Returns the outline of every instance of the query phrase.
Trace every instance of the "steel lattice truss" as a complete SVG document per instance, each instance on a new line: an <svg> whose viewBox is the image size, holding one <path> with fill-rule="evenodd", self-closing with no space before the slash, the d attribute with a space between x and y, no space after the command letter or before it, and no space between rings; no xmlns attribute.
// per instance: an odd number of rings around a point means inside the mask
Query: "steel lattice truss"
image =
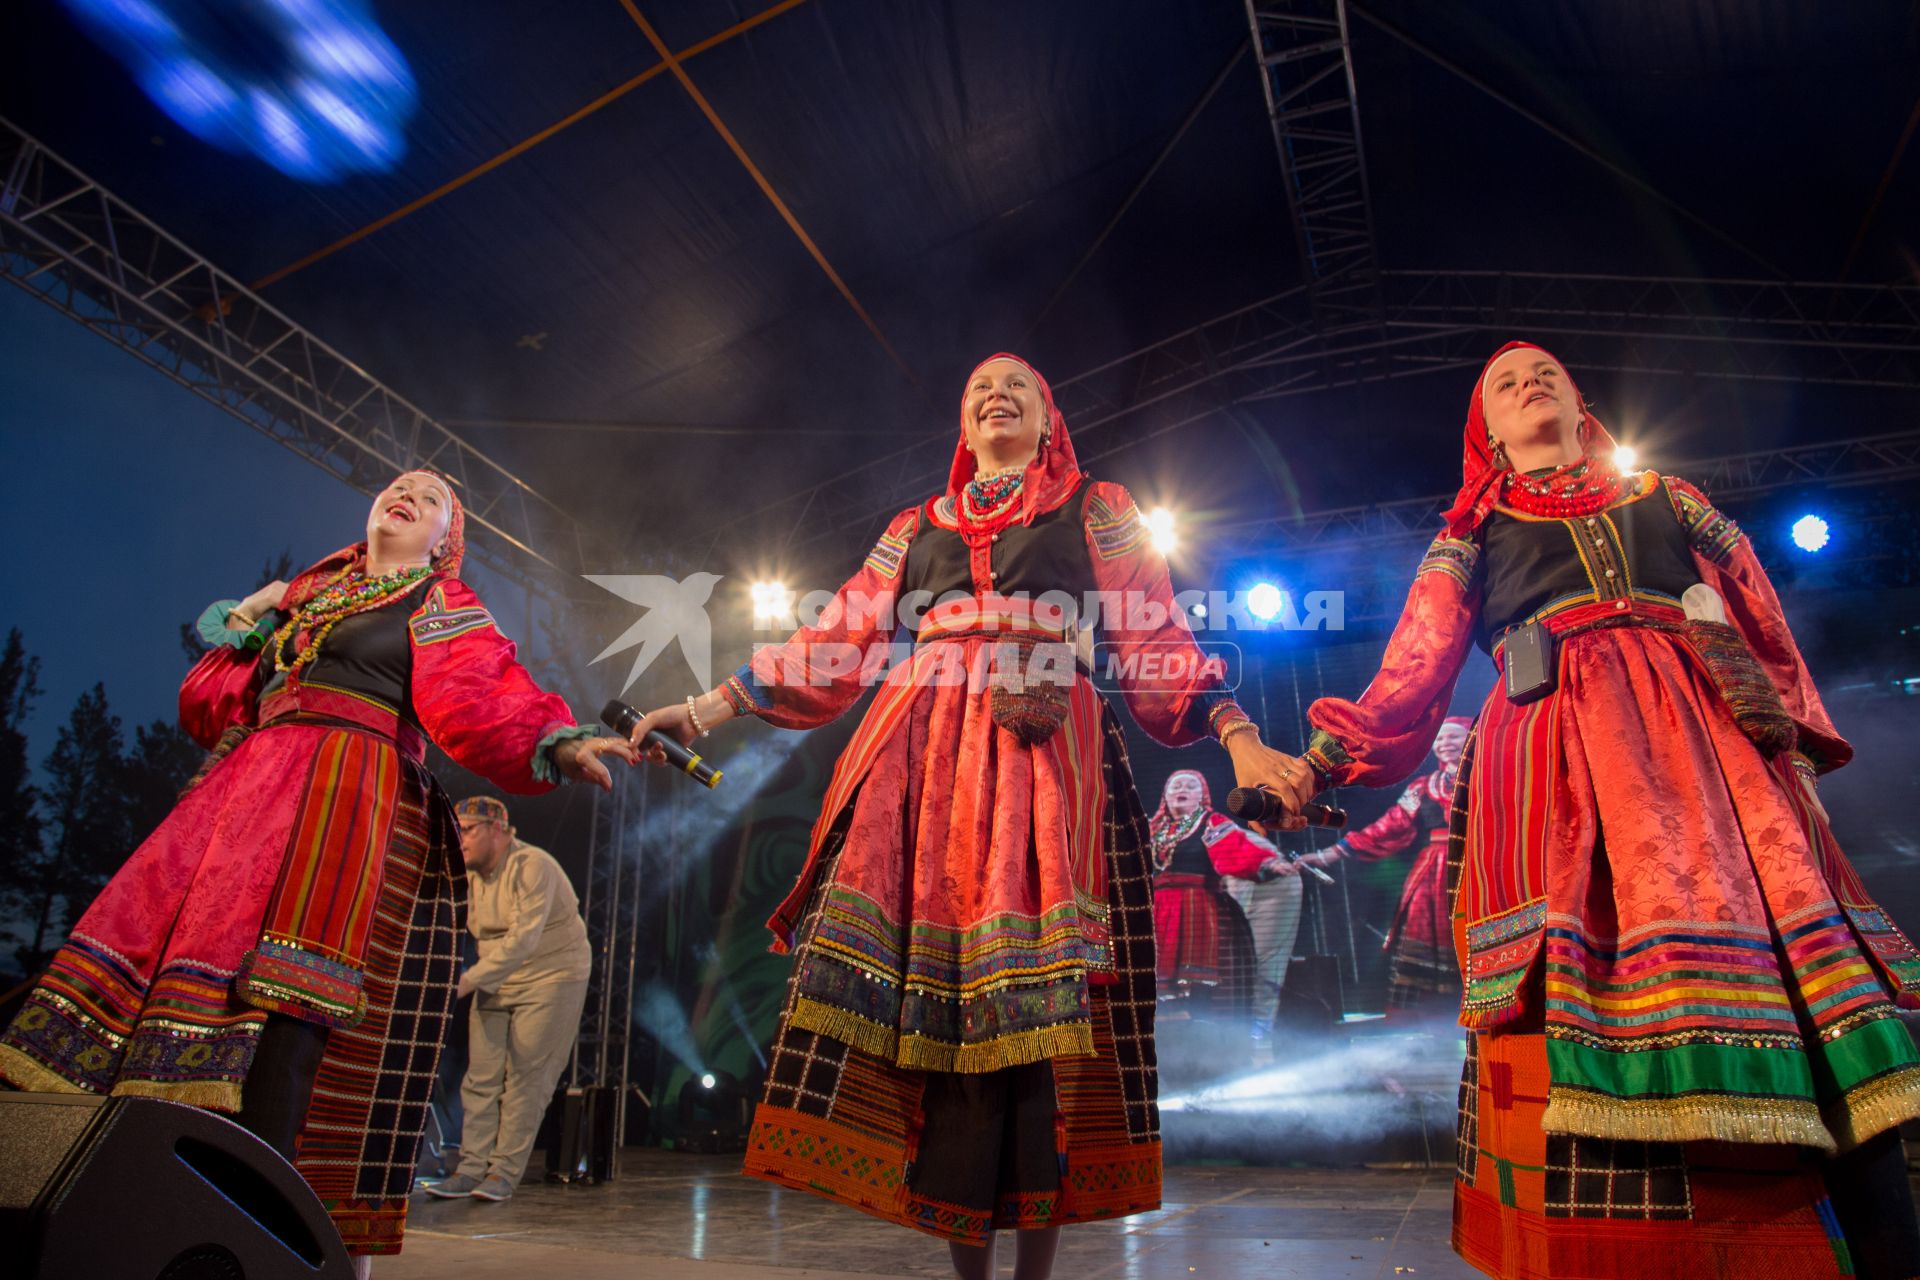
<svg viewBox="0 0 1920 1280"><path fill-rule="evenodd" d="M1891 483L1920 477L1920 429L1820 444L1739 454L1680 463L1670 470L1706 491L1716 502L1737 501L1800 485L1828 487ZM1432 538L1455 495L1452 491L1422 498L1314 512L1297 517L1275 517L1220 526L1219 532L1237 542L1255 542L1277 551L1348 549Z"/></svg>
<svg viewBox="0 0 1920 1280"><path fill-rule="evenodd" d="M414 467L434 467L455 481L466 509L472 552L487 565L545 597L556 593L549 569L575 573L584 557L583 532L574 519L494 460L474 449L418 409L7 121L0 119L0 275L220 408L365 493L378 493L399 471Z"/></svg>
<svg viewBox="0 0 1920 1280"><path fill-rule="evenodd" d="M1382 334L1321 335L1314 326L1307 289L1298 286L1192 328L1055 385L1056 397L1073 428L1082 463L1092 463L1232 406L1456 368L1478 368L1497 341L1521 332L1548 341L1572 367L1655 374L1920 389L1920 288L1910 286L1598 275L1432 271L1382 273L1387 302ZM774 510L781 525L790 520L789 549L839 538L870 542L878 523L939 484L945 472L943 451L920 443L793 496ZM865 511L867 520L851 530L838 526L804 529L805 512L819 499L824 509ZM1122 436L1117 423L1138 418Z"/></svg>
<svg viewBox="0 0 1920 1280"><path fill-rule="evenodd" d="M1323 335L1378 328L1381 305L1373 226L1359 122L1345 0L1247 0L1247 11L1299 255L1304 271L1315 329Z"/></svg>
<svg viewBox="0 0 1920 1280"><path fill-rule="evenodd" d="M640 837L647 809L646 776L617 768L612 793L595 790L586 888L582 908L593 950L593 964L570 1076L572 1086L603 1085L615 1089L615 1134L625 1134L625 1108L631 1080L630 1048L634 1006L642 890Z"/></svg>
<svg viewBox="0 0 1920 1280"><path fill-rule="evenodd" d="M1349 626L1378 622L1397 616L1422 545L1433 537L1456 494L1449 492L1394 503L1360 506L1218 526L1214 531L1228 560L1238 555L1289 556L1302 589L1339 589L1345 592L1345 619ZM1828 489L1850 486L1891 485L1920 479L1920 429L1795 448L1745 453L1676 464L1671 473L1700 486L1719 504L1736 504L1800 486Z"/></svg>

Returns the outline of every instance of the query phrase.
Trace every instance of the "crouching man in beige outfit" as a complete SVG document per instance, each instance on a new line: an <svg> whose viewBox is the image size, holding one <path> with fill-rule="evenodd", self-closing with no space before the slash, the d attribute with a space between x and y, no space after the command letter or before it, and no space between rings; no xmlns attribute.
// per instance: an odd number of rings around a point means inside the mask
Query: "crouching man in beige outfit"
<svg viewBox="0 0 1920 1280"><path fill-rule="evenodd" d="M469 887L468 927L476 939L480 959L459 977L458 993L475 995L470 1017L470 1062L461 1087L465 1114L460 1163L452 1176L426 1187L430 1194L443 1198L471 1196L497 1201L509 1198L523 1175L541 1120L575 1041L587 989L591 952L576 896L563 870L547 852L517 840L502 800L479 795L456 804Z"/></svg>

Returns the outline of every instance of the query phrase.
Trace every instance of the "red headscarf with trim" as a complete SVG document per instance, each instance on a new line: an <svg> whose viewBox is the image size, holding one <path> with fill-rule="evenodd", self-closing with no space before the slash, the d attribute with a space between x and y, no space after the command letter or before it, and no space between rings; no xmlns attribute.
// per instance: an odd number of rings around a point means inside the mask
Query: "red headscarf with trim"
<svg viewBox="0 0 1920 1280"><path fill-rule="evenodd" d="M1484 365L1472 391L1464 433L1462 486L1454 502L1443 517L1448 537L1468 538L1496 505L1528 506L1523 490L1516 488L1517 474L1509 467L1494 461L1494 442L1485 418L1483 394L1487 376L1495 362L1512 350L1532 349L1559 363L1567 386L1575 397L1581 414L1576 435L1583 457L1535 480L1548 489L1561 488L1577 467L1603 481L1592 497L1591 508L1596 511L1617 497L1620 478L1611 458L1618 443L1588 408L1565 365L1544 348L1527 341L1511 341L1500 347Z"/></svg>
<svg viewBox="0 0 1920 1280"><path fill-rule="evenodd" d="M1067 431L1067 425L1056 404L1049 383L1030 363L1018 356L1002 351L983 360L970 372L963 386L960 416L960 433L945 492L958 506L962 489L974 478L978 464L967 443L966 399L973 377L985 365L1001 359L1015 362L1033 376L1039 389L1047 417L1044 441L1025 469L1020 513L1013 523L1025 524L1065 503L1083 480Z"/></svg>
<svg viewBox="0 0 1920 1280"><path fill-rule="evenodd" d="M298 575L290 585L282 606L288 613L308 602L325 585L341 574L357 567L364 568L367 552L367 541L361 540L329 555ZM439 481L448 494L450 509L448 529L443 542L444 550L432 563L435 575L457 576L462 566L465 548L464 533L464 510L451 480L440 472L427 468L413 468L400 475L425 475Z"/></svg>

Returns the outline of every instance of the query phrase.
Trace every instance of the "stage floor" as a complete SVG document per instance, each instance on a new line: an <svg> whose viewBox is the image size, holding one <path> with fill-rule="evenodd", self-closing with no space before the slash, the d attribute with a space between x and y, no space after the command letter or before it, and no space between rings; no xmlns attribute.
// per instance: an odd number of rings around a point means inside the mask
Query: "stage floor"
<svg viewBox="0 0 1920 1280"><path fill-rule="evenodd" d="M648 1148L626 1150L619 1180L593 1187L544 1184L535 1175L505 1204L415 1198L404 1253L375 1263L375 1280L608 1280L638 1276L700 1280L792 1280L825 1276L950 1277L943 1243L804 1194L741 1177L738 1157L683 1154ZM1063 1280L1184 1280L1188 1277L1414 1278L1418 1280L1468 1280L1479 1275L1449 1249L1451 1170L1282 1169L1176 1165L1166 1170L1165 1206L1155 1213L1065 1230L1055 1274ZM1005 1248L1002 1273L1011 1274L1011 1248Z"/></svg>

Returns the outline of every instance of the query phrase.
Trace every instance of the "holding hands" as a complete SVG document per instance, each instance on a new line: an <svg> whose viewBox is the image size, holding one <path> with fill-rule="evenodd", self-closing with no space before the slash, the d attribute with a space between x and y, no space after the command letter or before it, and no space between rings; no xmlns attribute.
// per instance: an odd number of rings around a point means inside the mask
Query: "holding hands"
<svg viewBox="0 0 1920 1280"><path fill-rule="evenodd" d="M1269 825L1282 830L1298 830L1307 825L1300 812L1318 790L1313 769L1300 759L1269 747L1261 742L1257 730L1249 726L1229 733L1224 743L1233 764L1237 786L1261 788L1280 799L1289 815L1276 824L1253 824L1255 830L1265 832Z"/></svg>

